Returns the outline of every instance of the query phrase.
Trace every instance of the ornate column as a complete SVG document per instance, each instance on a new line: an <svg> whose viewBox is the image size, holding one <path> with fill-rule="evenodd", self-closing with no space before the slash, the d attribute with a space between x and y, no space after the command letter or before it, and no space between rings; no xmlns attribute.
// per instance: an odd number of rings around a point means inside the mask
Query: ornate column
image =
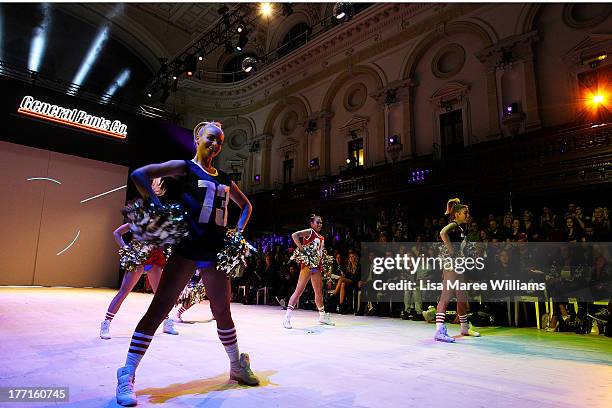
<svg viewBox="0 0 612 408"><path fill-rule="evenodd" d="M382 140L376 142L383 148L382 150L385 154L386 160L397 161L409 157L413 154L413 133L410 128L411 124L410 116L406 114L406 110L410 108L410 100L414 83L410 78L389 83L388 86L379 89L369 96L374 98L381 107L384 117L383 125L381 128ZM391 118L392 112L396 112L400 110L400 124L392 123ZM394 140L394 144L390 146L389 141L391 136L395 137L399 140Z"/></svg>
<svg viewBox="0 0 612 408"><path fill-rule="evenodd" d="M541 126L537 101L537 88L533 58L533 45L538 38L536 30L522 35L508 37L482 51L476 55L485 66L487 73L488 101L490 107L496 107L489 111L491 137L499 133L499 121L511 134L515 134L524 122L525 131L536 128ZM501 81L504 72L514 67L520 67L522 72L522 85L523 91L520 112L500 112L500 106L503 110L502 102L504 95L496 91L503 89Z"/></svg>

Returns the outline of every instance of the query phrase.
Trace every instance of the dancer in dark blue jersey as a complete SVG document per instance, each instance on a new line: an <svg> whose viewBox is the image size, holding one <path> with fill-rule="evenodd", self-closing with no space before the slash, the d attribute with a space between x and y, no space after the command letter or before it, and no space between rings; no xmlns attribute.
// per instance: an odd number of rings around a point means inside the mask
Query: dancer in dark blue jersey
<svg viewBox="0 0 612 408"><path fill-rule="evenodd" d="M155 205L162 205L150 187L150 180L157 177L173 176L179 183L179 200L185 207L188 213L189 234L175 247L162 275L159 285L149 308L136 327L129 349L125 366L118 369L117 374L118 383L116 393L117 403L126 406L137 405L134 387L135 370L149 346L155 331L174 304L180 293L193 274L194 269L199 269L217 326L218 335L230 359L230 378L246 385L259 385L259 379L251 372L248 354L239 354L236 332L230 309L231 288L229 280L224 271L216 270L216 255L223 247L227 223L227 208L230 198L242 209L236 228L241 232L248 222L252 207L248 199L228 175L212 167L212 160L220 153L224 139L224 134L219 122L202 122L194 128L196 154L193 160L174 160L159 164L151 164L135 170L131 176L143 198L150 198Z"/></svg>

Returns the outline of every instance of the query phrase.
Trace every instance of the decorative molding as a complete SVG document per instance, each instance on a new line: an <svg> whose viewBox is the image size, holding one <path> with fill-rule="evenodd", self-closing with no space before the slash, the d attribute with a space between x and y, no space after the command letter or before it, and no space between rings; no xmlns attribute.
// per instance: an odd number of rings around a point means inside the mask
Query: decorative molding
<svg viewBox="0 0 612 408"><path fill-rule="evenodd" d="M452 77L461 71L465 64L466 58L466 53L464 48L460 44L452 43L440 48L434 56L431 63L431 69L434 76L441 79L447 79ZM446 58L453 54L458 56L458 64L447 71L444 71L441 67L441 63L445 57Z"/></svg>
<svg viewBox="0 0 612 408"><path fill-rule="evenodd" d="M516 62L531 60L533 59L533 44L539 39L537 31L532 31L524 34L508 37L491 46L475 54L479 61L485 65L490 72L496 69L504 69L506 66Z"/></svg>
<svg viewBox="0 0 612 408"><path fill-rule="evenodd" d="M609 4L598 4L604 7L604 12L597 14L593 17L587 20L578 20L574 14L576 7L595 7L595 4L567 4L563 6L562 18L564 23L571 28L582 30L595 27L605 21L612 12L612 6Z"/></svg>

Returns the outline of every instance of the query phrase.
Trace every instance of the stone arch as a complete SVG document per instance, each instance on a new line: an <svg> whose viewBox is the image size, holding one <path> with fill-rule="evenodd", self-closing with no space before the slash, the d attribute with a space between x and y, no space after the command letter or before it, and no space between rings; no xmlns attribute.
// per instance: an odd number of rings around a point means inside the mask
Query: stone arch
<svg viewBox="0 0 612 408"><path fill-rule="evenodd" d="M534 29L534 25L536 18L538 14L541 10L545 4L531 3L523 6L521 10L515 26L515 33L517 35L530 32Z"/></svg>
<svg viewBox="0 0 612 408"><path fill-rule="evenodd" d="M311 114L310 110L308 108L308 104L304 103L301 97L297 96L290 96L285 98L284 98L276 104L269 114L264 125L263 132L267 134L272 134L273 129L274 125L280 114L284 110L291 105L296 105L300 108L302 115L302 119L304 119Z"/></svg>
<svg viewBox="0 0 612 408"><path fill-rule="evenodd" d="M330 86L323 100L320 111L327 112L331 111L331 105L341 87L347 82L356 76L364 74L374 79L378 88L382 88L385 84L376 69L366 65L360 65L353 67L336 77Z"/></svg>
<svg viewBox="0 0 612 408"><path fill-rule="evenodd" d="M406 79L412 77L417 66L426 52L436 43L446 35L451 35L457 33L470 33L476 35L481 41L483 48L493 45L494 41L486 30L476 23L465 21L457 21L445 25L443 32L437 31L433 31L423 38L411 53L409 58L402 70L402 75L401 79Z"/></svg>
<svg viewBox="0 0 612 408"><path fill-rule="evenodd" d="M306 10L295 10L293 14L285 19L277 28L272 35L269 42L268 47L269 50L274 50L278 48L282 45L281 42L290 30L295 26L300 23L306 23L310 27L314 26L312 21L310 17Z"/></svg>

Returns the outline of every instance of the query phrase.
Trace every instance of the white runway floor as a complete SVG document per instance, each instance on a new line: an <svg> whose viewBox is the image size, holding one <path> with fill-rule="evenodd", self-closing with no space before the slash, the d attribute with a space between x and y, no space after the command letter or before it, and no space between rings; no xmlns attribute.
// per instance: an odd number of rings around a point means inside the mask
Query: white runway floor
<svg viewBox="0 0 612 408"><path fill-rule="evenodd" d="M280 307L232 305L241 351L250 353L253 371L262 379L262 386L250 388L228 382L228 359L220 345L207 303L195 306L183 316L194 324L176 324L180 336L157 333L136 374L136 388L140 407L287 407L291 408L398 407L539 407L612 407L612 339L601 336L541 332L533 329L485 328L481 338L458 338L455 344L436 343L432 339L434 325L396 319L331 315L338 325L327 328L316 324L317 313L297 310L293 330L285 330L281 324L284 312ZM111 325L112 340L100 340L99 328L107 307L116 291L98 289L0 288L0 386L69 386L70 402L54 405L81 407L115 407L116 368L123 365L133 329L150 302L152 295L133 293L127 298ZM49 406L44 404L0 403L8 407ZM458 334L459 327L451 324L449 333Z"/></svg>

